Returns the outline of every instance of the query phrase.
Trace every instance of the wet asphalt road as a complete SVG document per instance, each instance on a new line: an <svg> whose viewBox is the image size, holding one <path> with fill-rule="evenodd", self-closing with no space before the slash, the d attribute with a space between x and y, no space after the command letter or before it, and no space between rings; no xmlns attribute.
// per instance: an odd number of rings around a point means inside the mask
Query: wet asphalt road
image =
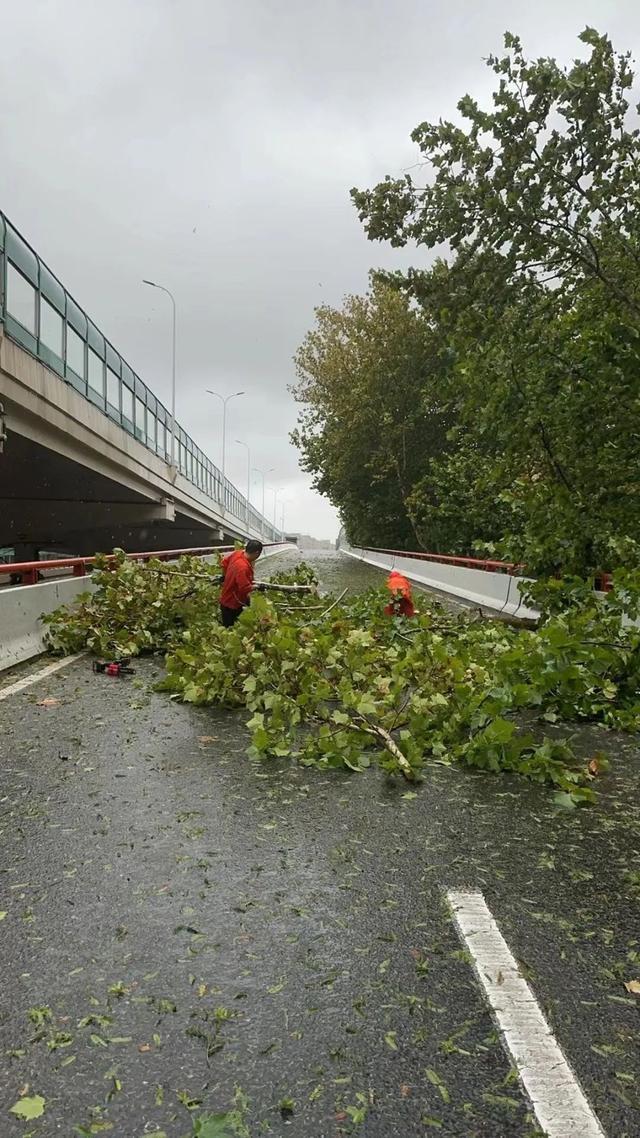
<svg viewBox="0 0 640 1138"><path fill-rule="evenodd" d="M579 732L585 756L604 748L613 758L596 807L570 814L554 811L548 792L515 779L432 766L417 794L375 772L354 776L249 762L242 714L177 705L151 689L161 672L159 660L139 661L134 679L94 677L85 659L0 703L0 913L2 980L0 999L0 1135L4 1138L108 1133L114 1138L197 1135L199 1117L248 1101L238 1133L336 1138L349 1132L373 1138L430 1134L466 1138L533 1138L537 1131L443 901L446 888L481 888L610 1138L640 1136L639 1000L623 984L640 976L640 808L637 791L640 762L637 740L590 729ZM312 556L328 589L347 577L356 588L381 580L377 571L333 556ZM24 1123L8 1112L26 1086L47 1101L42 1118Z"/></svg>

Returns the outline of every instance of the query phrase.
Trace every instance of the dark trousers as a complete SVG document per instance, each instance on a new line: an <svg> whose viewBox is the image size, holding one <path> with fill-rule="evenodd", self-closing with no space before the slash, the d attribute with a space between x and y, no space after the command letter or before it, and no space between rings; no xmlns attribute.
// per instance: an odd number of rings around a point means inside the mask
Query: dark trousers
<svg viewBox="0 0 640 1138"><path fill-rule="evenodd" d="M221 619L223 626L227 628L233 626L241 614L242 609L234 609L221 605L220 607Z"/></svg>

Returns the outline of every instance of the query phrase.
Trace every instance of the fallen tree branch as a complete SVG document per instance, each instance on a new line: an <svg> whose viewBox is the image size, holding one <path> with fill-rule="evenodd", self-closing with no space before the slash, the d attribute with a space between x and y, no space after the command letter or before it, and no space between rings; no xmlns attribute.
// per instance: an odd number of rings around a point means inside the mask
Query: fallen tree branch
<svg viewBox="0 0 640 1138"><path fill-rule="evenodd" d="M224 578L221 573L214 575L199 573L181 571L165 565L153 566L148 565L144 567L149 571L168 574L171 576L183 577L190 579L205 580L212 584L221 584Z"/></svg>
<svg viewBox="0 0 640 1138"><path fill-rule="evenodd" d="M267 590L298 593L310 593L316 591L316 586L312 585L287 585L261 581L256 584L263 590Z"/></svg>
<svg viewBox="0 0 640 1138"><path fill-rule="evenodd" d="M274 607L288 613L311 612L322 611L323 607L322 605L307 606L294 606L292 607L290 603L283 603L279 604L273 601Z"/></svg>
<svg viewBox="0 0 640 1138"><path fill-rule="evenodd" d="M416 776L408 761L387 730L380 726L372 724L362 716L357 716L359 728L375 738L382 742L384 747L393 757L396 761L406 779L413 782Z"/></svg>
<svg viewBox="0 0 640 1138"><path fill-rule="evenodd" d="M161 565L159 566L147 566L147 569L154 572L167 573L171 576L185 577L189 579L201 580L205 580L212 584L220 584L224 581L224 577L221 573L214 576L207 574L180 571L169 566ZM311 585L287 585L268 582L257 582L257 585L263 590L268 590L298 593L310 593L315 590L315 586Z"/></svg>
<svg viewBox="0 0 640 1138"><path fill-rule="evenodd" d="M346 587L343 591L329 607L325 609L321 616L325 617L330 611L337 606L344 597L348 591Z"/></svg>

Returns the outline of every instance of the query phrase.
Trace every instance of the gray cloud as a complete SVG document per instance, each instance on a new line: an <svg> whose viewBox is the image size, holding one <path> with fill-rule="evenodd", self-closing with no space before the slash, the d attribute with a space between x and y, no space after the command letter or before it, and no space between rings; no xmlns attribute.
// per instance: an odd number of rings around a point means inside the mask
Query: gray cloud
<svg viewBox="0 0 640 1138"><path fill-rule="evenodd" d="M247 392L230 410L229 473L244 490L247 454L232 441L238 437L250 444L254 467L277 469L268 479L286 488L288 525L321 536L336 535L337 523L333 509L311 491L287 439L297 411L286 389L293 377L291 356L312 321L314 305L365 289L369 267L419 261L425 255L387 250L367 243L347 192L412 165L416 157L408 133L422 119L451 116L463 91L482 96L492 83L481 58L499 48L505 27L520 33L530 54L553 54L566 60L577 53L576 35L587 22L609 32L620 49L638 47L640 14L635 0L543 0L537 4L496 0L474 5L465 0L333 0L320 6L313 0L111 0L28 0L21 6L0 0L3 46L0 73L0 204L133 366L166 402L170 391L168 301L139 283L147 275L174 290L179 306L179 419L202 447L220 460L220 407L203 389Z"/></svg>

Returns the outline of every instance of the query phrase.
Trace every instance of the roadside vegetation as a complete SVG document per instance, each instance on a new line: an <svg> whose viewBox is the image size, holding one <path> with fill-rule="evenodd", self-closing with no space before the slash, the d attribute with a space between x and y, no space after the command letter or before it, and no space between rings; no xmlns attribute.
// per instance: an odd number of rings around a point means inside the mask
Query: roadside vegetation
<svg viewBox="0 0 640 1138"><path fill-rule="evenodd" d="M530 575L579 574L637 564L640 523L639 432L640 394L640 144L630 55L616 54L608 37L588 28L580 35L579 58L566 68L550 58L530 60L516 35L506 34L503 52L486 60L496 86L482 106L467 94L459 100L454 121L420 122L411 135L417 149L415 168L367 190L353 189L352 197L369 239L415 249L417 266L405 272L372 272L368 294L347 297L341 308L322 306L297 355L299 422L293 437L317 486L339 508L352 544L496 556L526 563Z"/></svg>

